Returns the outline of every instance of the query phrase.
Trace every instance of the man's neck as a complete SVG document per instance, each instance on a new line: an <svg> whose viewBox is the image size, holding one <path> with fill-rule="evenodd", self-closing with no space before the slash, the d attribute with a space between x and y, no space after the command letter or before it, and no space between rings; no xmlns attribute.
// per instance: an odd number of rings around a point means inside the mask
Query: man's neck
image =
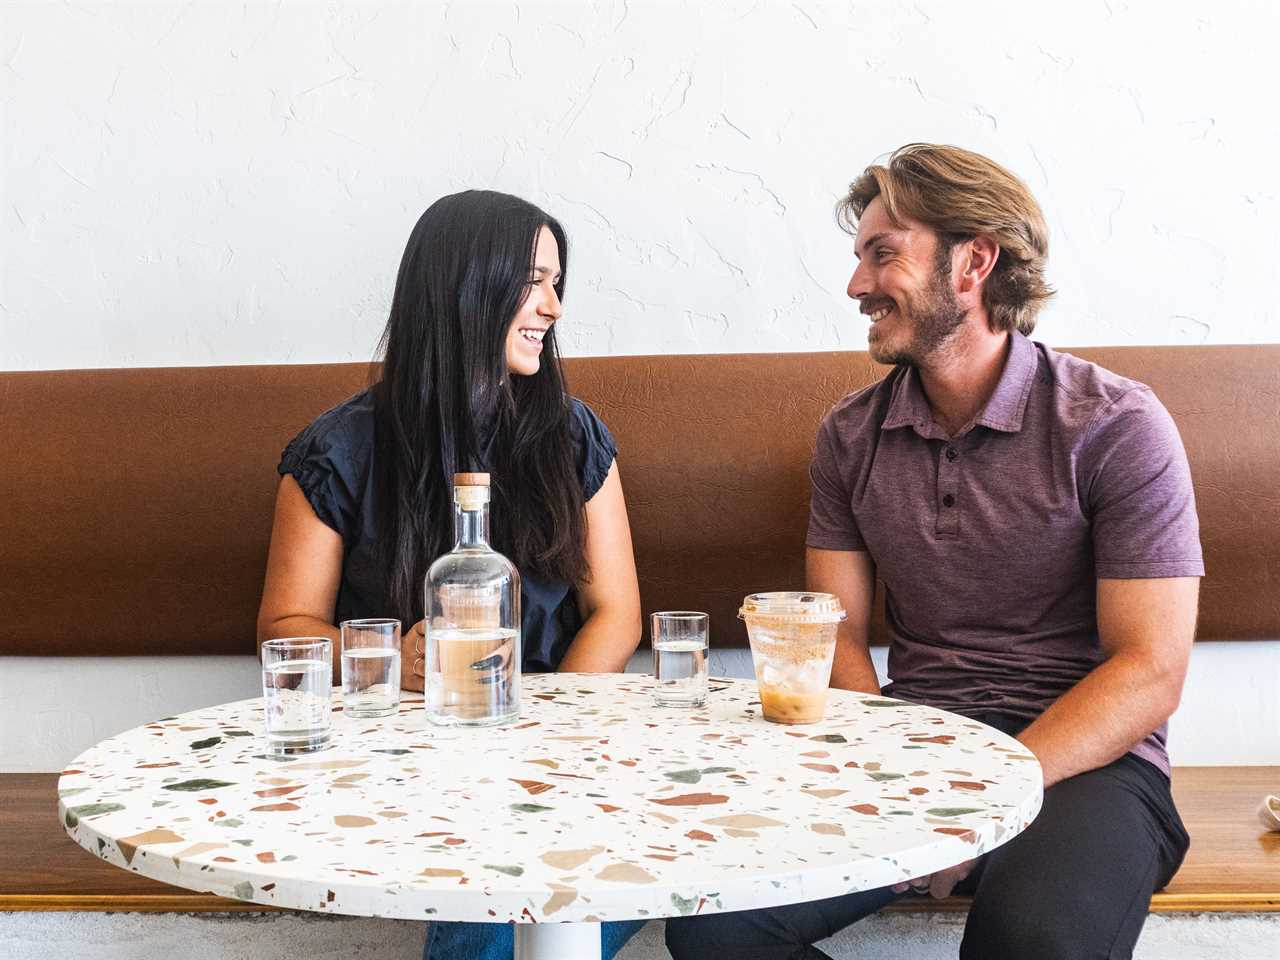
<svg viewBox="0 0 1280 960"><path fill-rule="evenodd" d="M936 350L917 368L923 389L936 421L951 435L955 435L975 418L986 405L1000 380L1010 348L1012 335L1005 332L995 333L990 330L985 316L969 318L956 334Z"/></svg>

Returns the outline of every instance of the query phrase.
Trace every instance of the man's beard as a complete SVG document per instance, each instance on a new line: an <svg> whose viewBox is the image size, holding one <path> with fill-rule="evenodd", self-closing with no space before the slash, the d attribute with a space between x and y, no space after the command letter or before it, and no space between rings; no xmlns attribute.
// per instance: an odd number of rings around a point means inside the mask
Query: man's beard
<svg viewBox="0 0 1280 960"><path fill-rule="evenodd" d="M868 345L872 360L887 365L903 364L918 367L947 341L963 323L967 313L958 301L950 282L949 270L940 269L934 273L928 287L917 296L904 297L899 319L910 321L910 340L906 345L893 350L883 345Z"/></svg>

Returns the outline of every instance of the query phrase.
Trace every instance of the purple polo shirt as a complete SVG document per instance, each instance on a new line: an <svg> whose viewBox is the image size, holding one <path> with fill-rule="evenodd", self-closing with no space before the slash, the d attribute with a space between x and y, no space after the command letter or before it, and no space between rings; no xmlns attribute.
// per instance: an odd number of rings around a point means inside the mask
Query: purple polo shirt
<svg viewBox="0 0 1280 960"><path fill-rule="evenodd" d="M821 422L811 469L812 495L807 543L812 548L869 553L885 586L890 650L888 695L969 715L998 712L1031 721L1104 659L1096 625L1095 580L1202 576L1204 572L1190 471L1175 423L1148 387L1014 333L1002 376L984 411L952 437L935 421L914 368L898 366L884 379L841 400ZM1130 749L1168 774L1164 725Z"/></svg>

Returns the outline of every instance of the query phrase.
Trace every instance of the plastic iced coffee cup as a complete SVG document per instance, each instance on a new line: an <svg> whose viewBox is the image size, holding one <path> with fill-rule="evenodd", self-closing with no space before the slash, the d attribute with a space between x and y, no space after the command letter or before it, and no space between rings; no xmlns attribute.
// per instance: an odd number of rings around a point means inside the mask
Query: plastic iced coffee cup
<svg viewBox="0 0 1280 960"><path fill-rule="evenodd" d="M772 722L787 724L818 723L824 716L838 625L847 616L839 600L832 594L804 592L772 592L751 595L745 598L738 615L746 623L764 718Z"/></svg>

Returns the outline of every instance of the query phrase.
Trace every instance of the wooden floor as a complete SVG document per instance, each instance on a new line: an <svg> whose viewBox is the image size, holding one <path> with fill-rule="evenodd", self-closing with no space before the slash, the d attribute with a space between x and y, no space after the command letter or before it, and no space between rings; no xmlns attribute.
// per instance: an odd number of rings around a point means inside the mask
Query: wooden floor
<svg viewBox="0 0 1280 960"><path fill-rule="evenodd" d="M66 835L56 813L56 774L0 774L0 911L55 910L149 912L263 911L270 908L191 892L152 881L104 863L74 844ZM1257 820L1256 809L1264 793L1280 793L1280 767L1176 767L1173 786L1177 803L1193 841L1185 864L1168 888L1153 897L1151 908L1156 913L1196 911L1280 912L1280 832L1266 832ZM890 908L902 911L967 909L967 901L960 897L941 902L910 900Z"/></svg>

